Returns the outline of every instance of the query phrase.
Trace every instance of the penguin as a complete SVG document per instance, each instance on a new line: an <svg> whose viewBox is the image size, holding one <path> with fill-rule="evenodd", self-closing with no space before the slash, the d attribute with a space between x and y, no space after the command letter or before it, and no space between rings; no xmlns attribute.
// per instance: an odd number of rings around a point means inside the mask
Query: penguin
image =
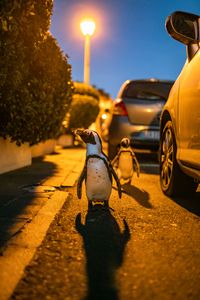
<svg viewBox="0 0 200 300"><path fill-rule="evenodd" d="M138 178L139 177L140 171L140 166L133 150L132 149L129 138L123 138L121 141L119 150L117 154L113 160L111 161L113 167L116 168L116 172L120 181L121 182L130 184L134 173L134 169L137 173Z"/></svg>
<svg viewBox="0 0 200 300"><path fill-rule="evenodd" d="M79 199L81 199L82 193L82 184L85 179L86 190L86 194L88 201L88 210L93 208L93 204L101 202L105 208L109 208L108 202L111 194L112 188L112 176L115 179L117 186L119 198L122 196L121 187L119 180L107 156L103 153L102 148L102 143L100 138L97 132L93 130L85 129L77 129L74 134L78 135L85 142L86 146L86 158L83 170L78 180L77 187L77 195Z"/></svg>

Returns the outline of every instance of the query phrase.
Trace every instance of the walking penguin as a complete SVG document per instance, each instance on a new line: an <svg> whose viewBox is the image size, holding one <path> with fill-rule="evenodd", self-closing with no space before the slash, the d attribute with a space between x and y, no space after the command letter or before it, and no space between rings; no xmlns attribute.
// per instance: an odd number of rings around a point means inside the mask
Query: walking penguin
<svg viewBox="0 0 200 300"><path fill-rule="evenodd" d="M78 135L86 144L86 158L84 167L82 172L79 178L77 186L77 195L79 199L81 199L82 193L82 184L85 179L86 191L86 195L88 199L88 209L93 208L93 204L98 202L102 203L104 207L109 207L108 202L111 194L112 188L112 175L115 180L117 185L119 198L121 198L121 186L118 178L108 158L102 151L102 145L101 140L97 132L92 130L86 129L77 129L74 134Z"/></svg>
<svg viewBox="0 0 200 300"><path fill-rule="evenodd" d="M132 149L129 138L123 138L120 144L120 148L117 154L113 160L112 159L112 164L115 169L116 167L116 172L120 181L121 182L130 184L135 170L137 172L137 176L139 177L140 171L140 166L133 150Z"/></svg>

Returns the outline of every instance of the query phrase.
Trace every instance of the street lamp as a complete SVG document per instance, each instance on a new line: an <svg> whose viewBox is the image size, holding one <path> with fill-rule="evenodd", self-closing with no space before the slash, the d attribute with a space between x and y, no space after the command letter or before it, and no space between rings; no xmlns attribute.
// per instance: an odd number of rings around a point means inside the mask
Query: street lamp
<svg viewBox="0 0 200 300"><path fill-rule="evenodd" d="M84 58L84 83L85 83L89 84L90 78L90 38L93 34L95 30L95 24L93 20L84 20L80 23L80 27L82 32L85 37L85 41Z"/></svg>

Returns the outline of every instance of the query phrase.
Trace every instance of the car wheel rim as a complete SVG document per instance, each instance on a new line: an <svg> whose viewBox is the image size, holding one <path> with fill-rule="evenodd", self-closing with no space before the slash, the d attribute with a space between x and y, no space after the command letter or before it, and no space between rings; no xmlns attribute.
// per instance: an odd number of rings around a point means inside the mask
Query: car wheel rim
<svg viewBox="0 0 200 300"><path fill-rule="evenodd" d="M164 134L161 147L161 177L163 188L166 189L168 188L171 180L173 169L173 138L172 133L170 129L167 129Z"/></svg>

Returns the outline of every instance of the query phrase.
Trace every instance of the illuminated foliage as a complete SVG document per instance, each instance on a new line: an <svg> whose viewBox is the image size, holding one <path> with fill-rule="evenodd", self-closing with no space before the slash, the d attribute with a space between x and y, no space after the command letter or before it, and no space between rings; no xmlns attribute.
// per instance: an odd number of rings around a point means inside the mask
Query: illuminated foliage
<svg viewBox="0 0 200 300"><path fill-rule="evenodd" d="M97 116L99 112L99 94L97 90L93 87L87 84L78 82L74 82L74 94L69 113L70 113L69 127L70 129L83 128L87 128L95 121Z"/></svg>
<svg viewBox="0 0 200 300"><path fill-rule="evenodd" d="M33 144L55 137L58 135L64 117L69 108L72 92L71 71L71 67L68 63L67 58L60 49L56 41L51 35L48 30L50 25L50 18L53 4L53 0L45 0L41 1L35 0L0 0L0 87L0 136L5 137L9 137L18 144L26 142Z"/></svg>

